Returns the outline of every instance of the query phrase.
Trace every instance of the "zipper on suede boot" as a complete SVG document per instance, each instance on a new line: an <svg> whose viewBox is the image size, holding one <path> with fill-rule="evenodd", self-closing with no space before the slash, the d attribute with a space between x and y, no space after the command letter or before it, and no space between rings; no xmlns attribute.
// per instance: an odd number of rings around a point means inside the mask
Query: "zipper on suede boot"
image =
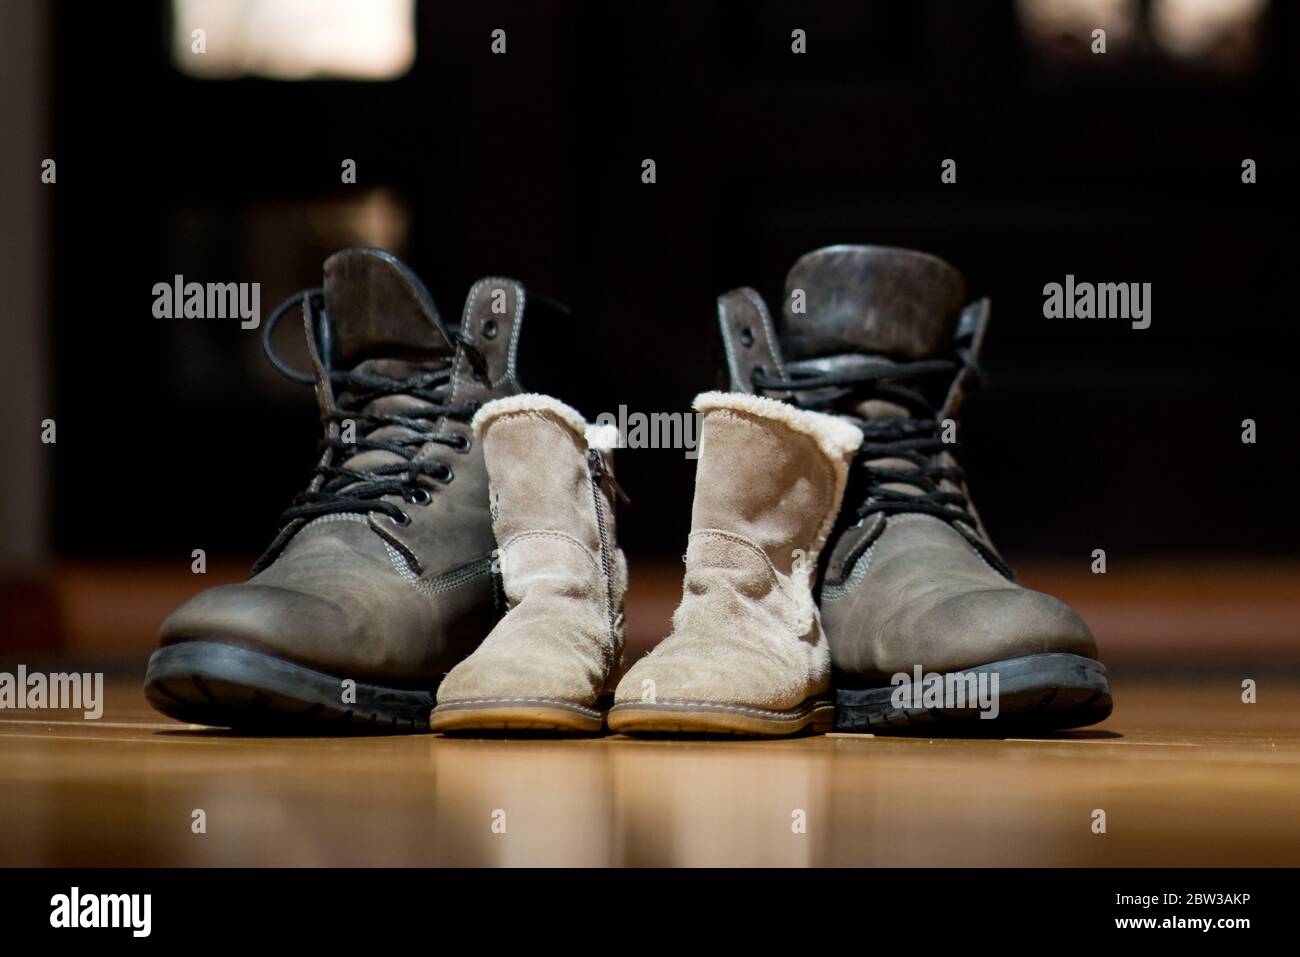
<svg viewBox="0 0 1300 957"><path fill-rule="evenodd" d="M604 481L608 483L616 498L626 505L630 505L631 501L609 468L602 453L595 449L588 449L588 458L593 479L599 482Z"/></svg>
<svg viewBox="0 0 1300 957"><path fill-rule="evenodd" d="M630 501L613 476L601 452L595 449L588 449L588 461L598 528L601 568L605 580L607 595L607 613L611 646L615 643L616 629L616 613L614 607L614 586L612 575L610 550L602 483L607 481L618 499L629 505Z"/></svg>

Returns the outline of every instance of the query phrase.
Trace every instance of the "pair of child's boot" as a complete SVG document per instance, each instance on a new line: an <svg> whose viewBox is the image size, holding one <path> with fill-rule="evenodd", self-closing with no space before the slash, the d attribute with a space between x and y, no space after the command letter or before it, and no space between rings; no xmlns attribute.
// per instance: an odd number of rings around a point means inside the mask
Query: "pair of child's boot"
<svg viewBox="0 0 1300 957"><path fill-rule="evenodd" d="M626 562L615 541L610 441L568 407L546 396L522 395L493 401L480 410L472 423L487 464L493 524L507 612L480 647L446 675L431 720L434 730L537 729L572 731L675 732L778 734L832 727L831 656L813 594L815 570L844 493L849 463L862 438L859 430L837 418L756 396L710 392L695 400L703 421L683 594L670 636L624 674L622 601L627 582Z"/></svg>

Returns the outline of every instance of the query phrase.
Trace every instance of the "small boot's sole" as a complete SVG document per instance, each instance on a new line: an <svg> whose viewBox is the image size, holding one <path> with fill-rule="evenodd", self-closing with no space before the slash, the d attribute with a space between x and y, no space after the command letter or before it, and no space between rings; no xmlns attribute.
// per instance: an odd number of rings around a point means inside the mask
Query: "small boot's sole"
<svg viewBox="0 0 1300 957"><path fill-rule="evenodd" d="M599 733L604 727L604 712L599 709L553 699L537 698L487 699L439 704L434 708L429 720L431 730L450 734L481 731L504 731L511 730L581 734Z"/></svg>
<svg viewBox="0 0 1300 957"><path fill-rule="evenodd" d="M144 686L145 696L158 711L184 722L249 731L277 731L303 733L426 732L435 690L393 688L360 682L345 691L344 680L267 654L219 642L191 641L161 648L150 658Z"/></svg>
<svg viewBox="0 0 1300 957"><path fill-rule="evenodd" d="M956 675L998 675L997 717L983 718L978 707L954 707L894 700L899 687L892 684L862 688L841 687L836 690L836 731L866 733L922 733L957 736L1002 735L1064 730L1094 724L1109 716L1113 707L1106 668L1096 660L1072 654L1046 653L993 662L942 675L946 681ZM992 689L987 677L985 687Z"/></svg>
<svg viewBox="0 0 1300 957"><path fill-rule="evenodd" d="M610 711L608 721L610 732L633 734L737 735L748 736L789 736L800 732L825 733L834 727L834 704L827 698L810 699L789 712L695 701L662 701L654 703L616 704Z"/></svg>

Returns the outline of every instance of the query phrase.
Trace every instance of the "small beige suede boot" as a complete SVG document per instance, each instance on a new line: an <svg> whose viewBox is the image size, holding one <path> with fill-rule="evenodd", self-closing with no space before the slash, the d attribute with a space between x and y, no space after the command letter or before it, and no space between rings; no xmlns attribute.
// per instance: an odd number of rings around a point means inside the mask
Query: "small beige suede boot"
<svg viewBox="0 0 1300 957"><path fill-rule="evenodd" d="M617 491L610 467L611 450L617 443L616 429L588 426L576 411L551 397L526 394L486 403L471 423L487 464L492 519L505 598L509 609L476 651L451 670L440 685L430 723L434 731L524 729L595 733L603 727L608 694L621 672L623 641L623 598L627 582L626 560L615 542L613 493Z"/></svg>
<svg viewBox="0 0 1300 957"><path fill-rule="evenodd" d="M618 685L609 719L610 731L629 733L680 733L786 735L805 729L828 730L834 721L830 694L830 652L811 590L819 556L843 497L850 458L861 442L861 431L840 419L768 399L735 393L705 393L694 402L703 417L683 598L674 616L673 633L633 667Z"/></svg>

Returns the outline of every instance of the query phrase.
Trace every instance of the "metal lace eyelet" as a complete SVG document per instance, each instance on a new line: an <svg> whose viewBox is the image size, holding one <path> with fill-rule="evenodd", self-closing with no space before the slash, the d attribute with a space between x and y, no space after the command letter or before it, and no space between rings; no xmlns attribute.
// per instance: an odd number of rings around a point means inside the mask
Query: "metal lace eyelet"
<svg viewBox="0 0 1300 957"><path fill-rule="evenodd" d="M408 497L408 501L413 504L423 506L429 505L432 501L432 494L427 488L417 488L411 492Z"/></svg>
<svg viewBox="0 0 1300 957"><path fill-rule="evenodd" d="M743 346L747 348L751 347L754 343L755 339L754 333L750 327L746 326L740 331L740 340Z"/></svg>
<svg viewBox="0 0 1300 957"><path fill-rule="evenodd" d="M481 331L483 338L490 340L495 339L498 333L498 326L496 320L490 317L483 320Z"/></svg>
<svg viewBox="0 0 1300 957"><path fill-rule="evenodd" d="M436 479L444 484L448 484L454 479L455 475L450 466L442 465L441 468L441 472L435 476Z"/></svg>
<svg viewBox="0 0 1300 957"><path fill-rule="evenodd" d="M470 436L462 433L457 433L451 437L455 440L451 443L450 447L459 454L465 454L472 448L472 440Z"/></svg>
<svg viewBox="0 0 1300 957"><path fill-rule="evenodd" d="M401 526L409 526L412 521L410 514L404 511L400 513L401 517L393 519L395 523Z"/></svg>

